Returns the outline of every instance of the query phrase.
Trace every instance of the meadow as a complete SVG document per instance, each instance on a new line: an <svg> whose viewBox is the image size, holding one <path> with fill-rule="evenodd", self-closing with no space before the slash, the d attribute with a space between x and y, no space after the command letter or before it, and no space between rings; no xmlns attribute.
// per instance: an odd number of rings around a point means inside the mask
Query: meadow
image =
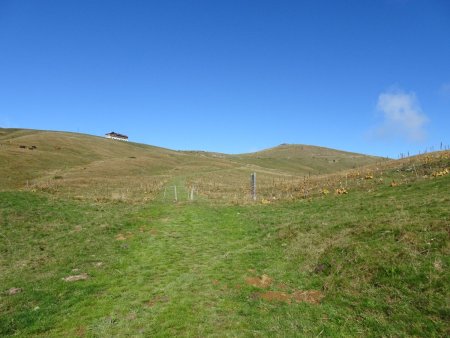
<svg viewBox="0 0 450 338"><path fill-rule="evenodd" d="M444 337L450 334L449 315L450 152L438 152L396 161L370 159L371 163L351 164L332 173L310 175L307 171L297 174L275 167L277 163L286 163L275 158L265 167L223 155L176 152L159 149L160 161L152 160L145 147L118 143L122 158L98 153L82 164L54 160L48 169L38 161L36 150L29 150L27 161L43 171L33 177L24 170L15 174L9 169L19 161L8 152L18 152L16 145L24 143L23 139L9 143L4 139L2 170L15 180L4 179L0 195L0 335L56 337L153 336L252 336L306 337L327 336L403 336ZM255 203L249 196L249 172L258 171L258 198ZM52 143L46 156L59 156ZM187 197L192 186L196 189L194 201ZM178 187L178 201L170 194L174 186ZM127 166L111 165L126 160ZM33 140L39 150L44 146Z"/></svg>

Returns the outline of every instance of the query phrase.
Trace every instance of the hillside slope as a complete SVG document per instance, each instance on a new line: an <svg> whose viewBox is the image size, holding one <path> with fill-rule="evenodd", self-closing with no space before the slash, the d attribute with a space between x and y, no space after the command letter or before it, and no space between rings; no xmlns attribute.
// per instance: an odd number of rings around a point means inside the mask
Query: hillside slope
<svg viewBox="0 0 450 338"><path fill-rule="evenodd" d="M131 190L137 186L151 193L171 176L179 171L189 172L207 170L207 171L227 168L235 166L227 160L203 158L163 148L129 142L124 142L93 136L75 133L12 129L0 129L0 189L19 188L29 185L38 185L45 188L51 189L93 192L100 193L102 189L109 188L113 190L122 189Z"/></svg>
<svg viewBox="0 0 450 338"><path fill-rule="evenodd" d="M237 162L256 165L266 168L280 170L294 175L305 174L311 174L311 175L332 173L343 170L384 161L385 159L378 157L354 153L316 146L295 144L283 144L276 147L252 153L236 155L230 157Z"/></svg>
<svg viewBox="0 0 450 338"><path fill-rule="evenodd" d="M322 194L313 198L250 204L211 203L211 199L177 203L161 198L147 204L131 205L127 203L93 203L70 199L60 199L48 194L26 191L0 191L0 336L25 337L144 336L190 337L229 336L339 337L449 337L450 253L449 239L450 219L450 152L442 152L403 161L393 161L397 167L383 170L383 177L350 177L348 194Z"/></svg>
<svg viewBox="0 0 450 338"><path fill-rule="evenodd" d="M261 180L269 181L278 178L329 173L377 162L383 159L319 147L295 145L285 145L250 154L233 155L196 151L175 151L163 148L130 142L124 142L88 135L75 133L18 129L0 129L0 189L33 188L86 198L104 199L112 197L122 199L145 199L155 195L164 185L177 178L187 179L193 182L211 178L215 183L228 185L241 180L247 181L249 172L257 172Z"/></svg>

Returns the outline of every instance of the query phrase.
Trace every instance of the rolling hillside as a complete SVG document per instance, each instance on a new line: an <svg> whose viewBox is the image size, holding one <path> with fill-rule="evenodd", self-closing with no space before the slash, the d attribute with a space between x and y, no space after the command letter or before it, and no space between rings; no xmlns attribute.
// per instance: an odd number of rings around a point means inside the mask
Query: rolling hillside
<svg viewBox="0 0 450 338"><path fill-rule="evenodd" d="M256 165L261 167L280 170L293 175L309 174L313 175L333 173L338 171L375 163L383 161L381 157L370 156L327 148L307 145L287 144L283 144L276 147L252 153L230 156L237 162Z"/></svg>
<svg viewBox="0 0 450 338"><path fill-rule="evenodd" d="M449 222L450 152L446 151L381 163L379 159L310 146L284 145L253 154L231 155L202 152L184 152L72 133L2 129L0 133L0 311L0 336L72 337L115 336L402 336L444 337L449 334ZM258 172L258 201L249 200L247 175L251 171ZM311 170L346 170L324 175L306 176L299 165ZM180 197L176 202L164 193L179 187ZM188 200L186 193L193 185L198 191L195 201Z"/></svg>
<svg viewBox="0 0 450 338"><path fill-rule="evenodd" d="M234 185L238 182L247 182L249 172L256 172L261 182L290 177L301 177L305 175L324 174L382 161L380 158L319 147L296 145L283 145L255 153L238 155L230 155L198 151L176 151L137 143L117 141L99 137L75 133L18 129L0 129L0 189L24 188L37 189L79 198L149 200L170 181L179 179L195 182L209 180L218 185Z"/></svg>

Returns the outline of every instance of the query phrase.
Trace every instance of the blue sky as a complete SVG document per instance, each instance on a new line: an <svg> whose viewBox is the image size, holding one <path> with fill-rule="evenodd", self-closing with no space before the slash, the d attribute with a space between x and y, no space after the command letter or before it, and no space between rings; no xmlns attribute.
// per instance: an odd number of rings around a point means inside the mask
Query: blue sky
<svg viewBox="0 0 450 338"><path fill-rule="evenodd" d="M250 152L284 143L311 144L370 154L395 157L400 153L415 153L450 141L450 0L374 0L248 1L244 0L208 1L95 1L0 0L0 127L12 127L72 131L98 135L113 131L126 134L134 141L176 149L198 149L231 153Z"/></svg>

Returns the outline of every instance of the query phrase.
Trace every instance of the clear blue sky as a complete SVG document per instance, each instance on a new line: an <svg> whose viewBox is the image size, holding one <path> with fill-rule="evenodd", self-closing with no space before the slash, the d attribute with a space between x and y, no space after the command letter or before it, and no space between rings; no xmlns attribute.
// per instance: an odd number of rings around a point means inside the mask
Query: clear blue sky
<svg viewBox="0 0 450 338"><path fill-rule="evenodd" d="M112 131L126 134L134 141L176 149L198 149L231 153L248 152L285 143L311 144L364 153L396 157L398 153L415 152L450 141L450 0L336 0L284 1L280 0L166 1L94 1L0 0L0 127L12 127L72 131L100 135Z"/></svg>

